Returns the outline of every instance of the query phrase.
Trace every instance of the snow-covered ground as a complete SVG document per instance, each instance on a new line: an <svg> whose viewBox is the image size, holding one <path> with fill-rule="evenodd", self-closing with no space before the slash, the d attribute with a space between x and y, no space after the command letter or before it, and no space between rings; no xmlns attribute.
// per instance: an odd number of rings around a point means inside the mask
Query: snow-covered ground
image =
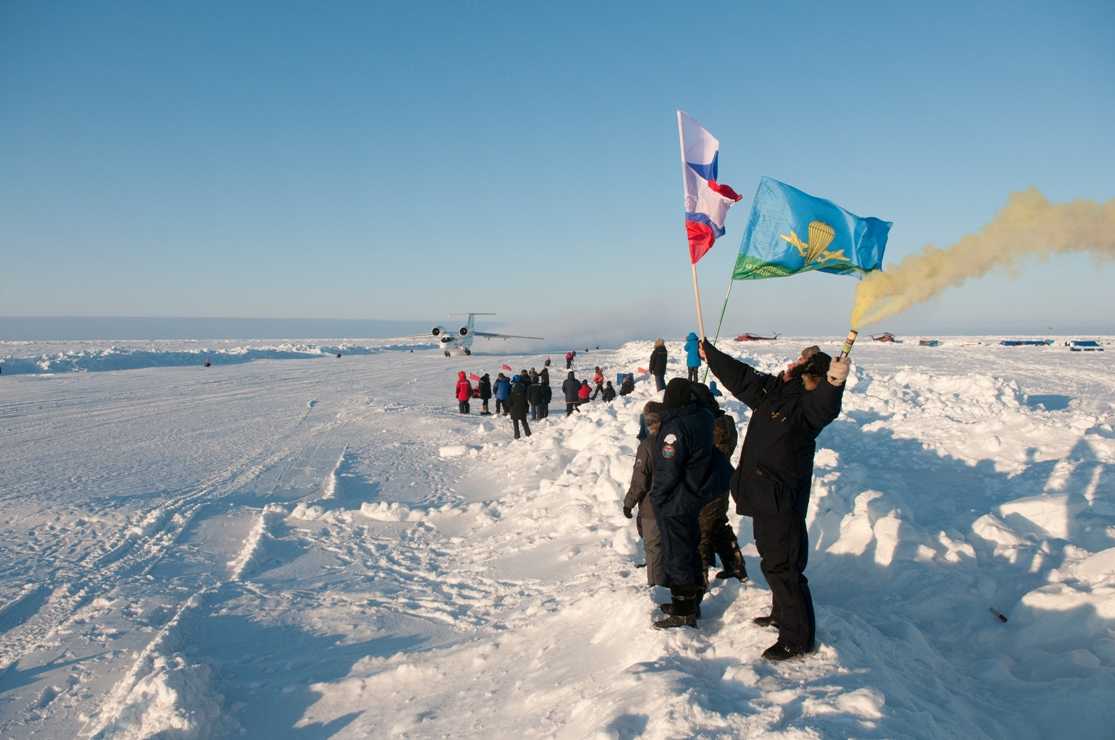
<svg viewBox="0 0 1115 740"><path fill-rule="evenodd" d="M1009 349L956 338L937 348L860 343L842 416L821 436L809 518L820 649L807 659L772 666L758 657L776 635L750 622L770 606L745 519L737 528L754 582L713 585L699 630L653 631L656 595L645 586L640 543L619 505L630 474L640 405L655 394L642 382L633 396L564 419L558 402L530 439L513 443L508 420L456 414L452 393L456 372L542 365L539 356L484 355L446 360L433 350L380 349L317 359L268 359L205 368L148 358L144 370L75 373L64 363L9 376L14 360L34 356L7 346L0 384L0 737L622 737L745 736L814 737L1111 737L1115 707L1115 353L1075 354L1061 347ZM650 342L579 355L579 371L600 363L609 374L646 365ZM811 339L726 346L764 369L775 370ZM63 358L107 349L87 346L55 348ZM679 372L680 346L671 342L671 373ZM748 411L728 400L727 410L745 423Z"/></svg>

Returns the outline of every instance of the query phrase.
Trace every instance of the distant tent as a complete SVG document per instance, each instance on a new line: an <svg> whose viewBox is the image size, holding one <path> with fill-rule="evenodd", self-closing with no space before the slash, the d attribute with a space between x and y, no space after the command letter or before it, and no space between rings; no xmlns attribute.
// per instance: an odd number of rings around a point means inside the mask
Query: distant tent
<svg viewBox="0 0 1115 740"><path fill-rule="evenodd" d="M1051 339L1028 339L1026 340L1002 340L1000 343L1001 346L1008 347L1036 346L1051 346L1055 341Z"/></svg>
<svg viewBox="0 0 1115 740"><path fill-rule="evenodd" d="M1077 352L1101 352L1105 349L1095 340L1070 340L1069 345L1070 351Z"/></svg>

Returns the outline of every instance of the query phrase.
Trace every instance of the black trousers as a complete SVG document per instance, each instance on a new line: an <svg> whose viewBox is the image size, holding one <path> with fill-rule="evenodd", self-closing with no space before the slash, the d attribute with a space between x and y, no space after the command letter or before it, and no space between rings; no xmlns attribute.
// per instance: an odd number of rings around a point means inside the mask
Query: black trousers
<svg viewBox="0 0 1115 740"><path fill-rule="evenodd" d="M707 504L702 510L699 518L700 526L700 538L699 549L702 561L707 566L714 566L716 557L719 557L723 568L730 572L746 574L746 570L736 535L732 528L728 518L729 496L726 492L723 496Z"/></svg>
<svg viewBox="0 0 1115 740"><path fill-rule="evenodd" d="M698 382L698 367L688 367L688 380L692 382Z"/></svg>
<svg viewBox="0 0 1115 740"><path fill-rule="evenodd" d="M496 411L494 412L497 414L505 413L506 411L507 402L503 400L497 398L495 406Z"/></svg>
<svg viewBox="0 0 1115 740"><path fill-rule="evenodd" d="M470 408L469 403L466 399L466 401L459 401L459 412L462 414L466 414L470 413Z"/></svg>
<svg viewBox="0 0 1115 740"><path fill-rule="evenodd" d="M520 433L519 424L522 423L524 433L527 437L531 436L531 431L527 420L525 416L521 418L512 415L512 419L514 430L514 439L520 439Z"/></svg>
<svg viewBox="0 0 1115 740"><path fill-rule="evenodd" d="M761 568L771 589L773 600L771 613L779 625L779 642L795 648L810 650L814 647L816 625L811 593L804 573L808 558L808 539L804 514L788 506L786 512L770 513L756 513L753 519L755 541L761 560Z"/></svg>
<svg viewBox="0 0 1115 740"><path fill-rule="evenodd" d="M604 388L603 384L597 384L591 396L590 400L595 400L598 394L600 394L603 392Z"/></svg>
<svg viewBox="0 0 1115 740"><path fill-rule="evenodd" d="M579 402L566 402L566 416L570 415L576 411L580 411L578 409Z"/></svg>
<svg viewBox="0 0 1115 740"><path fill-rule="evenodd" d="M486 414L490 413L489 410L489 403L488 399L482 399L482 413Z"/></svg>

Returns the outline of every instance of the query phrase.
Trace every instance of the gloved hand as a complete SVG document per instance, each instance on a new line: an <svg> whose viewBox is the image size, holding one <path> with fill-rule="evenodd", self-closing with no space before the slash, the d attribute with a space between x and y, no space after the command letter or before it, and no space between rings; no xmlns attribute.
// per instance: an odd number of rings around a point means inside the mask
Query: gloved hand
<svg viewBox="0 0 1115 740"><path fill-rule="evenodd" d="M633 517L632 508L625 506L623 508L623 513L626 518L630 519Z"/></svg>
<svg viewBox="0 0 1115 740"><path fill-rule="evenodd" d="M850 368L850 361L847 357L843 359L835 358L831 360L827 375L828 382L832 385L838 387L844 384L848 376Z"/></svg>

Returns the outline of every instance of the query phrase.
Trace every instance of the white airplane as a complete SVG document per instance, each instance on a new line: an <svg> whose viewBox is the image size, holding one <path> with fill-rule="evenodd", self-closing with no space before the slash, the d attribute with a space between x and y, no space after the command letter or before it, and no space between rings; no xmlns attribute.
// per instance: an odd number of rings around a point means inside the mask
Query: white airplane
<svg viewBox="0 0 1115 740"><path fill-rule="evenodd" d="M452 350L456 350L466 355L470 355L472 343L476 337L484 338L521 339L542 340L542 337L511 335L477 331L474 328L474 317L484 315L496 315L492 313L482 313L474 312L466 314L450 314L454 316L467 315L467 324L454 332L440 325L433 327L431 332L433 336L438 337L445 356L450 358Z"/></svg>

